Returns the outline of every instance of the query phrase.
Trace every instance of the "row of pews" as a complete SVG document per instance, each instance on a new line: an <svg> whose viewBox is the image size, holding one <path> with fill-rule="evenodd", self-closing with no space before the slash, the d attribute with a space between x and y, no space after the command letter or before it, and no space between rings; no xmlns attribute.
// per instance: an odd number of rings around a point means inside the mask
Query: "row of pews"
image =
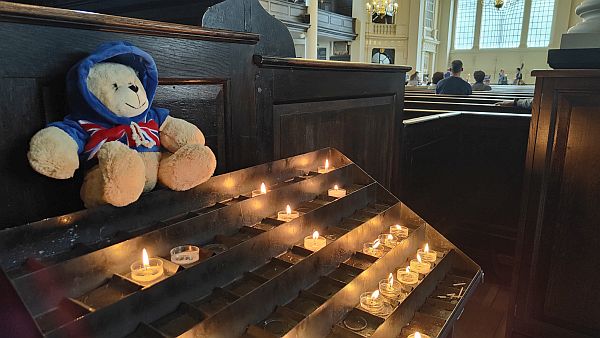
<svg viewBox="0 0 600 338"><path fill-rule="evenodd" d="M521 189L531 114L529 110L515 107L498 106L497 102L533 97L533 86L494 86L491 92L475 92L469 96L436 95L435 91L416 87L407 87L405 92L401 170L401 199L429 221L437 225L440 231L480 263L488 277L506 285L510 283L517 234Z"/></svg>

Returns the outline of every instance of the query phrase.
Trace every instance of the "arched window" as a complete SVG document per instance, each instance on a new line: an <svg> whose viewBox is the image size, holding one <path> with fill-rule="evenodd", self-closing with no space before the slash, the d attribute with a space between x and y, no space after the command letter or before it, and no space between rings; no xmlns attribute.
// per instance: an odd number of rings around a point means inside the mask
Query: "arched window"
<svg viewBox="0 0 600 338"><path fill-rule="evenodd" d="M530 17L527 44L528 47L547 47L550 42L555 5L555 0L532 0L531 14Z"/></svg>
<svg viewBox="0 0 600 338"><path fill-rule="evenodd" d="M473 48L477 7L477 2L480 0L459 0L457 6L456 15L456 26L454 40L454 49L469 49Z"/></svg>
<svg viewBox="0 0 600 338"><path fill-rule="evenodd" d="M514 0L500 9L495 8L493 1L484 1L482 11L481 29L480 48L515 48L519 47L523 23L524 9L524 0Z"/></svg>

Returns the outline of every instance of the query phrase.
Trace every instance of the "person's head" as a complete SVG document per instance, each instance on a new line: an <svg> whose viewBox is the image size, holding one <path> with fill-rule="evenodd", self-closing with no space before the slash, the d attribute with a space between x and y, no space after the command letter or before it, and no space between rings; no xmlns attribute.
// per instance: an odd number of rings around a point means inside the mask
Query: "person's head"
<svg viewBox="0 0 600 338"><path fill-rule="evenodd" d="M519 72L521 71L521 68L516 68L518 73Z"/></svg>
<svg viewBox="0 0 600 338"><path fill-rule="evenodd" d="M504 69L501 69L500 72L502 74L506 73L505 72Z"/></svg>
<svg viewBox="0 0 600 338"><path fill-rule="evenodd" d="M474 78L477 83L483 83L483 82L485 78L485 72L481 71L482 70L478 70L474 72Z"/></svg>
<svg viewBox="0 0 600 338"><path fill-rule="evenodd" d="M436 84L444 78L444 73L440 72L435 72L432 77L432 83L435 84Z"/></svg>
<svg viewBox="0 0 600 338"><path fill-rule="evenodd" d="M461 75L460 74L463 70L463 64L461 60L453 60L451 64L451 71L453 75L457 76Z"/></svg>
<svg viewBox="0 0 600 338"><path fill-rule="evenodd" d="M417 71L410 76L410 80L414 80L417 79L419 72Z"/></svg>

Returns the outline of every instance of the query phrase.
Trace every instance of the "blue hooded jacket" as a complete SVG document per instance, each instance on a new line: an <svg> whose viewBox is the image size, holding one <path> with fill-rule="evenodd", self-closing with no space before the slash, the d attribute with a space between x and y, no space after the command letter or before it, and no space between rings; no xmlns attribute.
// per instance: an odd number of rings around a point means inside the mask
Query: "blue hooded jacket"
<svg viewBox="0 0 600 338"><path fill-rule="evenodd" d="M78 145L78 153L83 156L84 149L94 131L98 129L108 129L119 126L126 126L128 129L132 122L143 124L153 120L159 128L170 113L167 109L151 107L158 83L158 73L155 62L149 54L126 42L116 41L100 45L97 50L71 68L67 75L66 84L69 113L62 122L55 122L48 125L60 128L72 137ZM113 62L129 66L135 70L146 92L148 101L148 108L142 113L134 117L120 117L111 112L95 95L88 90L86 81L90 70L94 65L102 62ZM154 152L159 151L160 141L151 147L128 143L128 137L124 136L118 140L141 152L149 151ZM82 122L88 122L95 125L96 129L92 131L82 126ZM94 150L86 159L91 159L98 149ZM152 137L158 140L158 129ZM96 148L101 147L101 143Z"/></svg>

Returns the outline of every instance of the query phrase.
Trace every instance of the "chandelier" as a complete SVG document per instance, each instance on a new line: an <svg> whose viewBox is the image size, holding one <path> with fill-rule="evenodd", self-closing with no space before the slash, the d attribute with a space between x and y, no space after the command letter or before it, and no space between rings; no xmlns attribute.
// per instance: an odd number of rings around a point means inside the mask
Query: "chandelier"
<svg viewBox="0 0 600 338"><path fill-rule="evenodd" d="M398 3L394 0L375 0L366 3L366 8L368 12L372 15L376 15L383 16L387 15L392 16L396 14L398 9Z"/></svg>
<svg viewBox="0 0 600 338"><path fill-rule="evenodd" d="M499 10L506 7L510 7L510 5L518 1L519 0L481 0L481 4L484 5L485 5L488 3L492 4L495 8Z"/></svg>

